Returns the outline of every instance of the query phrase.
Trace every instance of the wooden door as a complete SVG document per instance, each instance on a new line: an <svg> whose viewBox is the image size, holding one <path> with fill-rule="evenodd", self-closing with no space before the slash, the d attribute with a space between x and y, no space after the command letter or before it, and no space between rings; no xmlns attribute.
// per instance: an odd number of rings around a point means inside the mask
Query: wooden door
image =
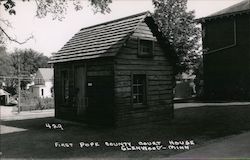
<svg viewBox="0 0 250 160"><path fill-rule="evenodd" d="M87 121L89 124L106 125L113 125L114 121L113 100L113 94L114 96L113 89L114 91L113 84L113 77L111 76L91 76L93 77L88 77L87 88L88 104L87 113L86 118L87 116Z"/></svg>
<svg viewBox="0 0 250 160"><path fill-rule="evenodd" d="M75 71L75 94L77 111L77 115L79 116L83 116L84 115L86 110L85 97L85 92L86 86L85 88L86 82L86 71L84 65L79 65L81 66L76 66ZM78 117L81 118L85 118L83 117Z"/></svg>

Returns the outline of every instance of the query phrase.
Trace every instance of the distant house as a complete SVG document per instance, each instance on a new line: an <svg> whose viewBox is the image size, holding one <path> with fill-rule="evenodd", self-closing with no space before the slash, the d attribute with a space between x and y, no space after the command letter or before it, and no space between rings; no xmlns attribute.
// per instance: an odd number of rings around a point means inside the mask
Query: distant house
<svg viewBox="0 0 250 160"><path fill-rule="evenodd" d="M96 124L120 126L135 124L148 123L172 119L173 115L173 88L174 86L173 61L175 54L168 42L163 37L149 12L142 13L104 23L82 29L69 40L60 51L51 58L50 63L54 63L55 80L54 78L55 94L55 114L57 118L67 119L86 122L90 124Z"/></svg>
<svg viewBox="0 0 250 160"><path fill-rule="evenodd" d="M206 98L213 99L237 99L239 100L250 99L250 0L245 0L230 7L222 10L207 17L199 19L202 25L203 35L203 48L207 50L204 56L204 93Z"/></svg>
<svg viewBox="0 0 250 160"><path fill-rule="evenodd" d="M36 73L34 81L34 85L33 85L29 87L30 91L34 94L35 97L39 97L43 98L47 97L49 98L53 97L53 75L54 73L53 68L39 68L37 72Z"/></svg>
<svg viewBox="0 0 250 160"><path fill-rule="evenodd" d="M196 77L197 76L193 74L193 70L191 70L187 73L185 73L185 72L177 76L176 77L176 85L174 91L176 100L177 99L181 99L190 98L197 93L196 92L194 81Z"/></svg>
<svg viewBox="0 0 250 160"><path fill-rule="evenodd" d="M2 89L0 89L0 105L5 105L9 104L10 100L10 94L4 90Z"/></svg>

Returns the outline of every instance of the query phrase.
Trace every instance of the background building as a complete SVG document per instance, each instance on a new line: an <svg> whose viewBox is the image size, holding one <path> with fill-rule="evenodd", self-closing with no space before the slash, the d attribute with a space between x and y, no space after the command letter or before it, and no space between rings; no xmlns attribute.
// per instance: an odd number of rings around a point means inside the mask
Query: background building
<svg viewBox="0 0 250 160"><path fill-rule="evenodd" d="M250 30L250 0L244 0L244 1L225 9L211 15L205 18L199 19L202 25L203 33L203 48L208 51L204 54L204 93L206 98L215 99L234 99L241 100L250 99Z"/></svg>
<svg viewBox="0 0 250 160"><path fill-rule="evenodd" d="M45 97L49 98L53 97L53 78L54 72L53 68L39 68L37 72L36 73L34 81L34 85L30 86L30 90L33 94L36 97L46 98Z"/></svg>

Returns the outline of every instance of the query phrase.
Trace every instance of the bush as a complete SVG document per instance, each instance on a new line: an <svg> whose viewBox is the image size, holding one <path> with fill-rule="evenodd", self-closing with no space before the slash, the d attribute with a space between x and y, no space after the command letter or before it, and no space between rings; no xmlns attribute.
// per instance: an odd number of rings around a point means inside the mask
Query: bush
<svg viewBox="0 0 250 160"><path fill-rule="evenodd" d="M24 90L26 91L21 91L21 100L20 107L21 111L39 110L47 109L51 109L54 108L54 99L52 98L45 98L35 97L31 92Z"/></svg>
<svg viewBox="0 0 250 160"><path fill-rule="evenodd" d="M40 110L46 109L50 109L54 108L54 99L52 98L38 98L37 102L38 101L37 105L36 103L36 108Z"/></svg>

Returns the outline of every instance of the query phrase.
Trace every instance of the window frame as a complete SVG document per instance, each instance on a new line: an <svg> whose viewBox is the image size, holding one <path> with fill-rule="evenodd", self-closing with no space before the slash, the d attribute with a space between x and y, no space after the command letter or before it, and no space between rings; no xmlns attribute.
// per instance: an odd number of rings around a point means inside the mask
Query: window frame
<svg viewBox="0 0 250 160"><path fill-rule="evenodd" d="M148 97L147 99L148 91L148 85L147 87L148 81L147 74L143 73L131 73L131 78L132 76L131 81L131 101L133 108L143 108L147 107L147 103L148 103L147 101ZM142 93L143 97L143 102L141 103L135 103L134 100L134 88L135 84L134 83L134 78L137 76L142 76L144 77L143 82L144 82L143 89L144 93Z"/></svg>
<svg viewBox="0 0 250 160"><path fill-rule="evenodd" d="M138 57L143 58L152 58L154 55L154 44L155 46L154 42L155 44L154 40L150 39L142 38L138 37L137 41L138 39L138 45L137 49L138 47L137 55ZM151 49L151 53L149 54L145 54L147 52L143 52L144 54L142 54L142 50L141 51L142 47L143 42L142 44L143 41L150 42L151 42L151 46L152 44Z"/></svg>
<svg viewBox="0 0 250 160"><path fill-rule="evenodd" d="M35 84L38 85L43 85L44 84L44 80L42 78L39 78L35 79Z"/></svg>

